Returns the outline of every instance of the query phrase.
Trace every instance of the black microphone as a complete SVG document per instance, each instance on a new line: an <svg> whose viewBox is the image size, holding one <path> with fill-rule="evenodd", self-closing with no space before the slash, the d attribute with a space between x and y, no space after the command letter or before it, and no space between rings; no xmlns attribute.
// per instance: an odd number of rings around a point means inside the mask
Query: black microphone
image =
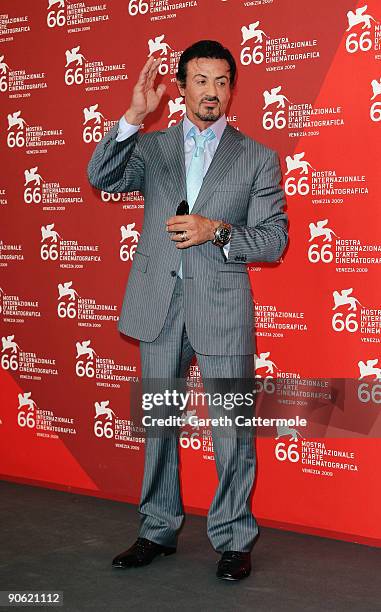
<svg viewBox="0 0 381 612"><path fill-rule="evenodd" d="M189 205L187 201L186 200L182 200L178 206L176 211L176 215L188 215L189 213ZM181 231L176 231L178 232L174 232L177 234L184 233Z"/></svg>
<svg viewBox="0 0 381 612"><path fill-rule="evenodd" d="M189 206L187 201L186 200L182 200L178 206L177 208L176 215L185 215L189 214Z"/></svg>

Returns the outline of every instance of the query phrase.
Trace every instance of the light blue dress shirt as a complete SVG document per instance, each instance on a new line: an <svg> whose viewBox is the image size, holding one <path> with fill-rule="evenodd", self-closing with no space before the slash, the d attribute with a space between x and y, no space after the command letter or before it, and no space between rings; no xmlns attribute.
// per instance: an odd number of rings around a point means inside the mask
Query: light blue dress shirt
<svg viewBox="0 0 381 612"><path fill-rule="evenodd" d="M216 137L206 142L205 148L203 176L205 176L221 138L227 123L225 115L222 115L219 119L210 126ZM185 114L183 122L184 146L186 171L187 173L195 147L195 140L188 134L194 126L197 134L202 133ZM128 123L123 115L119 120L119 124L116 141L121 142L131 136L139 130L139 126L133 125ZM227 259L230 247L230 242L222 248Z"/></svg>

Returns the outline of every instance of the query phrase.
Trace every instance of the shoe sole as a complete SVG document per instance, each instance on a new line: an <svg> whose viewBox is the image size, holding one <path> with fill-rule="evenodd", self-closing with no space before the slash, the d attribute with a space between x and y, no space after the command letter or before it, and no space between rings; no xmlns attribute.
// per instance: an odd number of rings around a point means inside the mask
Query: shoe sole
<svg viewBox="0 0 381 612"><path fill-rule="evenodd" d="M249 576L250 575L250 571L249 573L243 575L239 578L235 578L230 576L217 576L218 579L223 580L234 581L238 581L244 578Z"/></svg>

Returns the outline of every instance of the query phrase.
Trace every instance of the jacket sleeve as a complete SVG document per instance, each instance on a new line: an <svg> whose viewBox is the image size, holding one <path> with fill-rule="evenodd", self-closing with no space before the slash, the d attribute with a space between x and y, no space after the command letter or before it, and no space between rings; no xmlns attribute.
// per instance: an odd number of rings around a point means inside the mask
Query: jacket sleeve
<svg viewBox="0 0 381 612"><path fill-rule="evenodd" d="M118 132L118 123L116 123L105 135L97 145L88 164L88 178L91 185L100 190L111 193L138 191L144 193L144 180L145 166L139 143L141 137L138 132L120 142L116 141L116 137Z"/></svg>
<svg viewBox="0 0 381 612"><path fill-rule="evenodd" d="M279 160L276 152L271 150L256 177L251 189L248 208L247 225L243 226L233 225L228 256L225 263L273 262L278 260L285 248L288 238L288 225L287 216L283 209L285 202L284 192L280 185L281 175Z"/></svg>

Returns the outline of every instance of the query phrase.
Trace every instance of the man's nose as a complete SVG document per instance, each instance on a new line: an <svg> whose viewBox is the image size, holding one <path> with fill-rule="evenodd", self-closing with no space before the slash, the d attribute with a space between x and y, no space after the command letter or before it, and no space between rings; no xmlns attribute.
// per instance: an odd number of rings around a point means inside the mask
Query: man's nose
<svg viewBox="0 0 381 612"><path fill-rule="evenodd" d="M215 83L209 83L208 87L208 91L207 94L208 98L215 98L217 101L217 89Z"/></svg>

